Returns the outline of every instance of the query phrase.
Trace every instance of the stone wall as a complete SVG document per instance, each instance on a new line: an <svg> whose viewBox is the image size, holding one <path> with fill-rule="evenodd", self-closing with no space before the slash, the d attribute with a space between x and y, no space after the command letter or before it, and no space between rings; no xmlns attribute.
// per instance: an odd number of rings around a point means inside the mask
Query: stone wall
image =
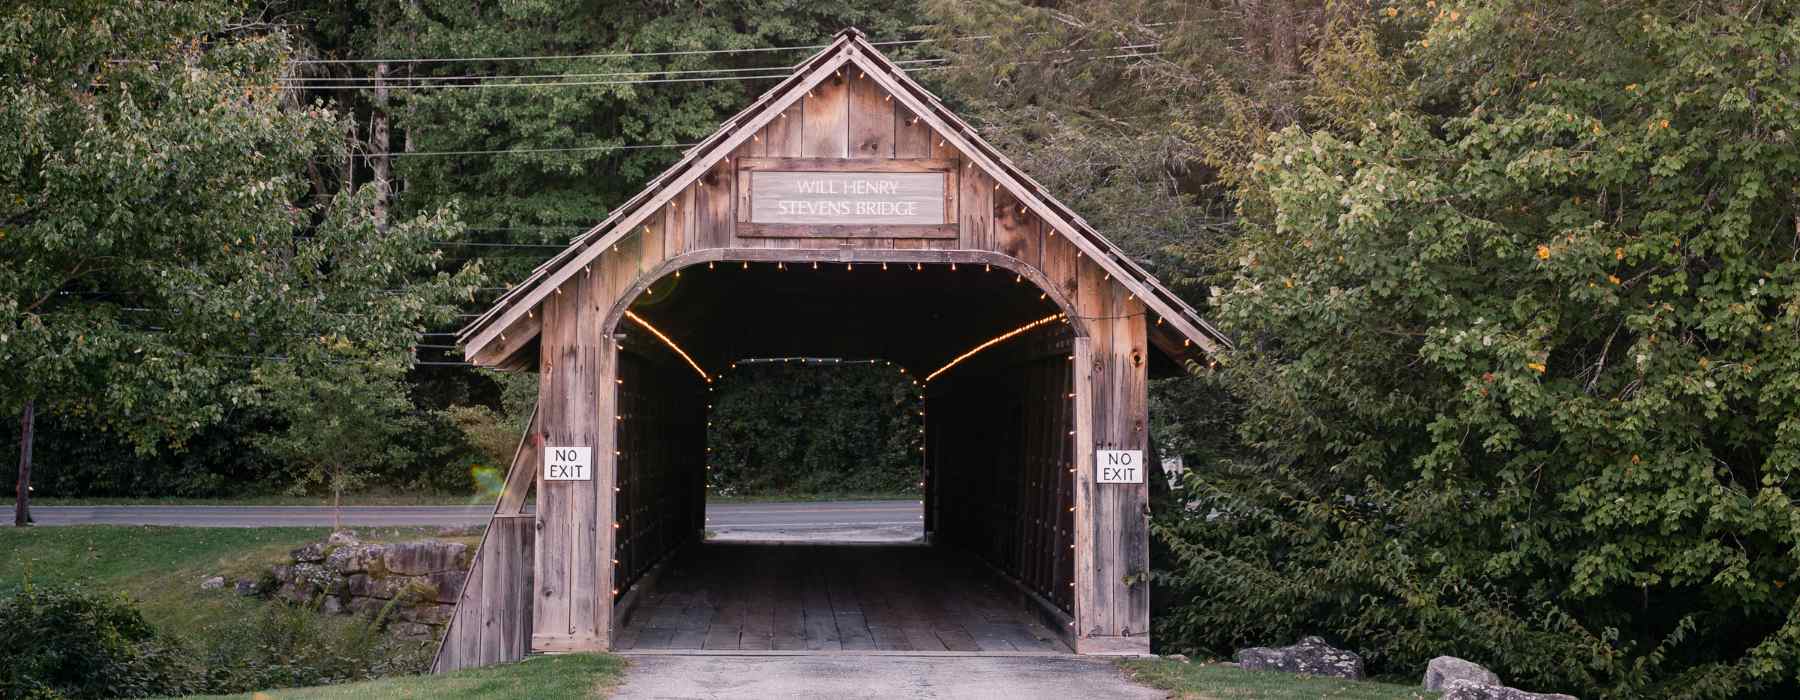
<svg viewBox="0 0 1800 700"><path fill-rule="evenodd" d="M431 640L438 638L454 612L474 552L464 543L426 540L387 544L362 543L350 530L332 533L326 541L312 543L291 551L291 562L273 567L273 595L299 604L317 603L321 612L329 614L360 615L370 619L384 617L389 631L401 639Z"/></svg>

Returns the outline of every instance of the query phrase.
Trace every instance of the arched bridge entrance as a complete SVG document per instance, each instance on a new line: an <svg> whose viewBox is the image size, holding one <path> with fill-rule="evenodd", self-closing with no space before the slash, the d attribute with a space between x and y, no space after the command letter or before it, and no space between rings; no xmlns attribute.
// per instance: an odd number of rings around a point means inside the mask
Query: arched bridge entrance
<svg viewBox="0 0 1800 700"><path fill-rule="evenodd" d="M835 579L749 575L762 566L792 572L821 565L791 560L730 564L746 572L708 585L756 591L732 616L771 601L805 608L810 589L863 585L886 592L844 591L865 624L872 613L894 619L864 628L908 645L909 623L966 613L951 592L929 590L916 575L954 582L973 561L1012 588L1009 600L1076 653L1148 653L1147 378L1227 344L1195 312L1022 173L852 29L846 31L617 211L519 284L462 333L465 352L477 365L538 372L541 396L433 667L439 671L515 660L531 652L611 649L639 645L644 599L675 586L671 562L692 554L703 529L707 413L713 378L737 358L799 355L885 358L915 376L925 411L921 469L928 550L846 555L827 565L860 573ZM778 638L755 621L755 648ZM712 549L701 559L721 562L744 553ZM862 575L898 566L914 578ZM919 558L932 551L956 552L963 559Z"/></svg>

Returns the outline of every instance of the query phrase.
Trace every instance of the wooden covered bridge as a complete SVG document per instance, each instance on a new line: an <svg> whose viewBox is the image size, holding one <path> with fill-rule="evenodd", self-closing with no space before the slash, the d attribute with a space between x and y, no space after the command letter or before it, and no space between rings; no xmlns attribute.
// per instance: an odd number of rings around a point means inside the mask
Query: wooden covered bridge
<svg viewBox="0 0 1800 700"><path fill-rule="evenodd" d="M631 199L512 289L461 334L466 357L482 366L539 373L541 395L433 666L438 671L512 661L534 652L614 649L641 643L645 600L684 590L706 600L731 627L697 619L698 636L720 633L746 648L800 647L963 648L960 629L920 642L908 625L991 615L998 600L1053 632L1054 648L1087 654L1148 653L1147 379L1228 344L1190 308L994 149L854 30L847 30ZM829 555L823 568L853 571L827 577L790 549L759 561L752 550L700 543L704 519L708 393L716 374L737 358L799 355L884 358L917 377L926 409L922 476L927 547L866 549ZM971 561L1005 592L976 604L958 598L975 577L962 563ZM729 565L703 582L680 579L703 566L670 565L684 558ZM656 608L679 622L694 614Z"/></svg>

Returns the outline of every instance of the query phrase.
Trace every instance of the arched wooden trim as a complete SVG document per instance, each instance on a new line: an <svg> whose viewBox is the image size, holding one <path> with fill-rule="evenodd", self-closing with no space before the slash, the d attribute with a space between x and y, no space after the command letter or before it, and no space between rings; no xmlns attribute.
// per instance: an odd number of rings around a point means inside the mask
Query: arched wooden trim
<svg viewBox="0 0 1800 700"><path fill-rule="evenodd" d="M613 335L626 310L649 286L678 270L710 262L731 262L864 264L869 263L992 265L1021 276L1047 295L1068 318L1085 322L1070 324L1077 337L1088 336L1086 319L1077 313L1075 305L1036 267L1016 258L998 253L974 250L927 250L871 249L827 250L749 248L728 247L697 250L664 260L647 272L640 273L613 303L601 328L607 336Z"/></svg>

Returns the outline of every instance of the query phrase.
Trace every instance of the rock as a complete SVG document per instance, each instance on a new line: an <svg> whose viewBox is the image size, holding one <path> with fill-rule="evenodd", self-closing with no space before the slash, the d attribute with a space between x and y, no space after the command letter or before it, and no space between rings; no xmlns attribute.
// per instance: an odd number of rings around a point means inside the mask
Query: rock
<svg viewBox="0 0 1800 700"><path fill-rule="evenodd" d="M234 591L237 595L245 597L255 596L259 594L259 587L257 582L249 579L236 579L234 586Z"/></svg>
<svg viewBox="0 0 1800 700"><path fill-rule="evenodd" d="M331 615L347 614L349 612L346 608L341 600L338 596L325 596L321 602L320 612Z"/></svg>
<svg viewBox="0 0 1800 700"><path fill-rule="evenodd" d="M387 576L377 576L366 574L356 574L346 578L346 591L353 596L383 599L392 599L406 589L410 579L405 577Z"/></svg>
<svg viewBox="0 0 1800 700"><path fill-rule="evenodd" d="M1364 677L1363 662L1358 654L1332 647L1319 637L1310 636L1302 639L1296 645L1276 648L1260 647L1241 649L1234 656L1241 668L1252 670L1273 670L1317 676L1351 679L1360 679Z"/></svg>
<svg viewBox="0 0 1800 700"><path fill-rule="evenodd" d="M349 574L369 571L371 566L383 560L383 545L363 544L352 544L338 547L331 552L325 560L325 566L340 574Z"/></svg>
<svg viewBox="0 0 1800 700"><path fill-rule="evenodd" d="M354 530L339 530L330 534L325 543L329 546L343 546L361 544Z"/></svg>
<svg viewBox="0 0 1800 700"><path fill-rule="evenodd" d="M314 542L290 551L291 558L297 563L316 563L324 561L327 551L327 544Z"/></svg>
<svg viewBox="0 0 1800 700"><path fill-rule="evenodd" d="M463 568L463 556L467 549L465 544L430 540L423 540L386 546L383 556L383 564L389 572L402 575L422 575L449 570L459 570Z"/></svg>
<svg viewBox="0 0 1800 700"><path fill-rule="evenodd" d="M1459 678L1446 681L1443 687L1443 694L1440 700L1579 700L1573 696L1562 694L1534 693L1513 688L1473 681Z"/></svg>
<svg viewBox="0 0 1800 700"><path fill-rule="evenodd" d="M398 610L396 616L401 619L425 624L440 625L447 624L454 615L454 605L443 605L429 604L411 607L406 609L402 612Z"/></svg>
<svg viewBox="0 0 1800 700"><path fill-rule="evenodd" d="M1452 680L1467 680L1482 684L1498 686L1502 685L1500 678L1494 673L1478 664L1452 656L1440 656L1430 660L1423 678L1423 688L1428 691L1436 691L1444 689L1446 683Z"/></svg>
<svg viewBox="0 0 1800 700"><path fill-rule="evenodd" d="M203 579L200 584L200 590L216 590L223 589L225 584L225 579L221 576L211 576Z"/></svg>
<svg viewBox="0 0 1800 700"><path fill-rule="evenodd" d="M1189 663L1190 659L1186 655L1178 654L1172 654L1170 655L1164 655L1163 658L1172 661L1183 663Z"/></svg>
<svg viewBox="0 0 1800 700"><path fill-rule="evenodd" d="M436 629L430 625L414 622L402 622L394 622L389 627L390 631L397 639L419 641L429 641L436 638Z"/></svg>
<svg viewBox="0 0 1800 700"><path fill-rule="evenodd" d="M436 601L440 603L452 604L457 603L468 573L460 570L451 570L433 573L426 577L436 590Z"/></svg>

